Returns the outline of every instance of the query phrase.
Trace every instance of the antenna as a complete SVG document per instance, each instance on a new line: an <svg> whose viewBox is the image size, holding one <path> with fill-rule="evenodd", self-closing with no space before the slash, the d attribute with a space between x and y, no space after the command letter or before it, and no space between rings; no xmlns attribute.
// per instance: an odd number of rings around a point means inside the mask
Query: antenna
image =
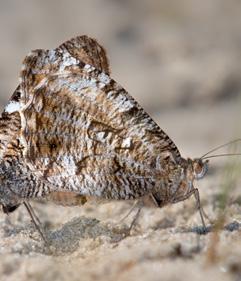
<svg viewBox="0 0 241 281"><path fill-rule="evenodd" d="M208 159L217 157L230 156L234 156L241 155L241 153L224 153L226 154L221 154L213 155L205 157L201 157L201 159Z"/></svg>
<svg viewBox="0 0 241 281"><path fill-rule="evenodd" d="M230 141L215 148L209 151L200 157L200 159L207 159L206 156L215 151L217 151L217 150L222 148L231 144L236 143L241 141L241 138L237 139L236 139L232 141ZM239 155L238 153L237 155ZM224 156L223 154L222 156ZM226 156L228 156L227 154Z"/></svg>

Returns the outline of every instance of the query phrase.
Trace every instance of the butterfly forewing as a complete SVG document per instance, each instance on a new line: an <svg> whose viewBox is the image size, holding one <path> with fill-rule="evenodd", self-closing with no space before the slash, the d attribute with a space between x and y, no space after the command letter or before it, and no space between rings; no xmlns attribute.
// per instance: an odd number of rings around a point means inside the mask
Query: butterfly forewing
<svg viewBox="0 0 241 281"><path fill-rule="evenodd" d="M70 56L86 64L92 65L93 66L97 69L109 75L110 75L110 71L108 59L105 50L96 40L84 35L85 36L80 36L72 39L62 44L57 50L62 50L62 51L70 54Z"/></svg>

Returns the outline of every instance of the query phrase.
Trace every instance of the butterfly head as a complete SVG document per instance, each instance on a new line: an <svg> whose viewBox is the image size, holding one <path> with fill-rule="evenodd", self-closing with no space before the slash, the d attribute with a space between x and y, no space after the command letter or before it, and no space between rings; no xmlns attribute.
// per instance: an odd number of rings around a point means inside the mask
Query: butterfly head
<svg viewBox="0 0 241 281"><path fill-rule="evenodd" d="M204 177L206 174L208 170L208 160L204 160L200 158L196 158L198 159L189 159L189 162L191 166L192 172L193 175L196 180L198 180Z"/></svg>

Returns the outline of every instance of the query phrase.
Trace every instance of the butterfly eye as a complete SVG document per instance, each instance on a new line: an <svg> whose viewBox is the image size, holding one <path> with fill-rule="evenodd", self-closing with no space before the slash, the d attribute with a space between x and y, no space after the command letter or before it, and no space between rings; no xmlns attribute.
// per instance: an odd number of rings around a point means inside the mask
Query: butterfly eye
<svg viewBox="0 0 241 281"><path fill-rule="evenodd" d="M200 179L204 177L207 172L208 168L208 161L203 162L202 160L198 159L196 160L195 160L193 164L193 168L194 174L196 179Z"/></svg>

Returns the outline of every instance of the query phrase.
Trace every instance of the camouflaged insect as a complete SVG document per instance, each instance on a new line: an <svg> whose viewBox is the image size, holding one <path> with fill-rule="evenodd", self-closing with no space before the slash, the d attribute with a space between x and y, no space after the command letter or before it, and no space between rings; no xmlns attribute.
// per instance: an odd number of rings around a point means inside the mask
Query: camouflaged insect
<svg viewBox="0 0 241 281"><path fill-rule="evenodd" d="M206 163L200 159L186 159L182 158L177 147L173 142L129 94L115 81L110 76L110 71L105 51L95 40L85 36L80 36L66 42L54 50L34 50L24 59L20 77L20 84L5 108L0 119L0 202L4 212L10 212L16 209L20 204L37 197L47 197L64 204L84 204L88 198L114 199L118 200L139 199L149 195L159 208L169 203L175 203L186 199L194 194L199 201L198 191L193 184L194 180L203 177L207 169Z"/></svg>

